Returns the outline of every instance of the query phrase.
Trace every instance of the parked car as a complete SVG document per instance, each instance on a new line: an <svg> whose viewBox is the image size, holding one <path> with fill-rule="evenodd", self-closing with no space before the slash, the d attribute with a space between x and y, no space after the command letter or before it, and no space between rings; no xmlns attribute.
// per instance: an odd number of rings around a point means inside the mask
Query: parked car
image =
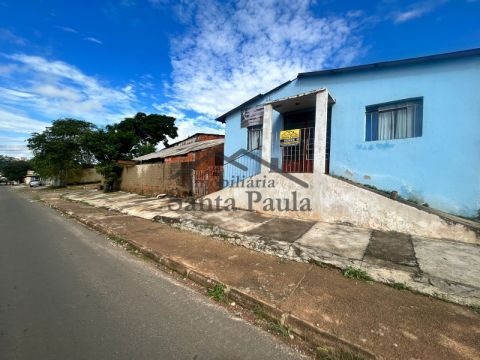
<svg viewBox="0 0 480 360"><path fill-rule="evenodd" d="M36 179L35 180L31 180L29 186L32 187L37 187L41 186L41 184L40 180Z"/></svg>

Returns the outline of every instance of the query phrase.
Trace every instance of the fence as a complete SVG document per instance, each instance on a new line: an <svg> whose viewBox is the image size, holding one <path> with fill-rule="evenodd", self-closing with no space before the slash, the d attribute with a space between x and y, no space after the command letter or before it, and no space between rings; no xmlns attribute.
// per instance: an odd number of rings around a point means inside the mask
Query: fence
<svg viewBox="0 0 480 360"><path fill-rule="evenodd" d="M211 166L206 169L198 170L192 170L192 175L193 193L195 197L201 197L219 190L223 187L223 166Z"/></svg>
<svg viewBox="0 0 480 360"><path fill-rule="evenodd" d="M261 149L257 149L249 151L246 150L229 160L224 165L224 186L227 187L232 186L237 183L246 178L251 177L260 173L261 167Z"/></svg>
<svg viewBox="0 0 480 360"><path fill-rule="evenodd" d="M277 162L277 169L285 173L313 173L314 145L314 127L309 127L300 129L300 134L298 142L285 146L281 146L280 141L280 132L272 133L272 163Z"/></svg>

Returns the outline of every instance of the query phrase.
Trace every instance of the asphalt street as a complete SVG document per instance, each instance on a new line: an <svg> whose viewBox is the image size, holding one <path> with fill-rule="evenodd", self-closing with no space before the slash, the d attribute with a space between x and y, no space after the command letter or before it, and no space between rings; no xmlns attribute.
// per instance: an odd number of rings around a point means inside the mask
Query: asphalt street
<svg viewBox="0 0 480 360"><path fill-rule="evenodd" d="M59 214L42 204L28 199L5 187L0 187L0 359L226 359L296 359L301 357L275 337L236 317L200 294L176 281L153 266L114 245L106 238Z"/></svg>

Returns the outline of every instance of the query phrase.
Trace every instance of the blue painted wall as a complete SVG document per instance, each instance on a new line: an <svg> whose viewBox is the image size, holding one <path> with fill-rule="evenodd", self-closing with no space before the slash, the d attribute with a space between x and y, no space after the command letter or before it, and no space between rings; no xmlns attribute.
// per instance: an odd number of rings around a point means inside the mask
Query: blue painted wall
<svg viewBox="0 0 480 360"><path fill-rule="evenodd" d="M336 101L332 111L332 123L330 172L364 184L368 184L387 191L397 190L401 196L423 203L428 203L431 207L466 216L475 216L480 208L480 56L460 59L443 60L428 63L403 65L392 68L381 68L345 73L323 75L298 79L267 95L250 106L324 87L328 89ZM365 142L365 106L416 97L423 97L423 136L415 138ZM240 113L236 112L226 119L225 155L229 155L246 146L248 132L240 127ZM277 131L282 127L282 116L274 115L274 127Z"/></svg>

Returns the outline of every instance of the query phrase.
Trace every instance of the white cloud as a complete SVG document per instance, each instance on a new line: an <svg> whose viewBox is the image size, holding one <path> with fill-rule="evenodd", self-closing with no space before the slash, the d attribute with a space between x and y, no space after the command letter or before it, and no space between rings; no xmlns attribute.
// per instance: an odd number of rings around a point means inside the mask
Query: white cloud
<svg viewBox="0 0 480 360"><path fill-rule="evenodd" d="M102 45L104 43L100 40L92 36L85 36L75 29L74 29L70 27L58 26L54 26L58 29L68 33L71 33L83 38L83 40L98 44Z"/></svg>
<svg viewBox="0 0 480 360"><path fill-rule="evenodd" d="M84 37L84 40L98 44L101 44L99 45L103 44L103 42L96 38L92 37Z"/></svg>
<svg viewBox="0 0 480 360"><path fill-rule="evenodd" d="M10 132L24 134L30 134L34 132L40 132L44 130L48 123L32 119L30 117L9 111L0 109L0 131Z"/></svg>
<svg viewBox="0 0 480 360"><path fill-rule="evenodd" d="M0 66L0 135L4 138L13 138L17 133L23 140L33 132L41 132L54 119L70 117L86 120L101 125L120 121L125 117L134 115L137 110L138 103L134 87L128 85L121 88L112 87L96 78L85 74L75 67L60 61L51 61L42 57L19 54L10 55L0 54L0 62L5 59L6 63ZM3 148L0 148L0 153L15 155L20 152L24 156L30 154L25 145L17 144L15 149L8 145L2 140Z"/></svg>
<svg viewBox="0 0 480 360"><path fill-rule="evenodd" d="M169 103L165 103L163 104L153 104L152 106L158 111L162 114L173 117L176 119L181 119L185 118L185 114L177 108L174 104Z"/></svg>
<svg viewBox="0 0 480 360"><path fill-rule="evenodd" d="M418 2L413 4L404 11L400 11L394 12L393 17L393 21L397 24L405 22L413 19L418 18L434 10L438 7L442 5L447 1L443 0L430 0L428 1Z"/></svg>
<svg viewBox="0 0 480 360"><path fill-rule="evenodd" d="M18 144L9 142L0 142L0 154L13 157L19 158L26 157L24 158L29 158L31 157L31 153L27 148L26 146L22 144ZM1 141L1 137L0 140Z"/></svg>
<svg viewBox="0 0 480 360"><path fill-rule="evenodd" d="M0 88L0 104L14 105L37 114L42 118L54 119L64 117L75 117L102 124L118 121L125 116L129 116L135 113L134 108L136 98L133 88L126 87L122 89L113 88L103 83L96 78L85 74L75 67L60 61L50 61L42 57L22 54L4 55L15 67L9 72L4 74L0 73L0 84L5 85Z"/></svg>
<svg viewBox="0 0 480 360"><path fill-rule="evenodd" d="M74 34L78 34L78 31L77 30L70 27L58 26L56 26L56 28L65 32L74 33Z"/></svg>
<svg viewBox="0 0 480 360"><path fill-rule="evenodd" d="M27 40L19 36L18 36L9 30L8 29L0 28L0 40L1 40L12 43L16 45L25 45L27 42Z"/></svg>
<svg viewBox="0 0 480 360"><path fill-rule="evenodd" d="M43 96L46 98L57 99L61 99L73 101L78 101L82 99L81 93L80 95L78 91L70 88L60 87L55 85L49 84L45 84L43 85L39 85L33 88L32 92L39 96Z"/></svg>
<svg viewBox="0 0 480 360"><path fill-rule="evenodd" d="M13 89L6 88L0 87L0 97L5 101L7 100L12 101L16 101L20 98L26 99L34 96L32 93L20 91Z"/></svg>
<svg viewBox="0 0 480 360"><path fill-rule="evenodd" d="M309 9L313 1L265 0L261 5L256 1L251 0L223 3L212 0L203 0L198 2L185 2L178 8L181 19L189 24L187 31L172 40L171 48L173 72L171 81L166 88L176 109L180 111L191 111L211 117L217 116L260 92L264 92L296 76L298 72L320 69L329 66L343 65L353 60L362 50L361 39L355 35L355 31L360 24L361 12L351 13L346 17L326 16L317 16Z"/></svg>
<svg viewBox="0 0 480 360"><path fill-rule="evenodd" d="M203 117L199 117L192 119L189 118L178 120L176 124L178 128L178 136L176 140L183 139L196 133L212 133L223 134L224 132L223 128L217 128L215 125L217 124L212 124L204 121Z"/></svg>
<svg viewBox="0 0 480 360"><path fill-rule="evenodd" d="M219 123L204 116L201 115L194 118L177 118L176 123L175 123L178 128L177 132L178 134L177 138L168 140L171 143L182 140L196 133L205 133L224 134L224 126L219 126ZM163 144L159 144L158 149L163 148Z"/></svg>

